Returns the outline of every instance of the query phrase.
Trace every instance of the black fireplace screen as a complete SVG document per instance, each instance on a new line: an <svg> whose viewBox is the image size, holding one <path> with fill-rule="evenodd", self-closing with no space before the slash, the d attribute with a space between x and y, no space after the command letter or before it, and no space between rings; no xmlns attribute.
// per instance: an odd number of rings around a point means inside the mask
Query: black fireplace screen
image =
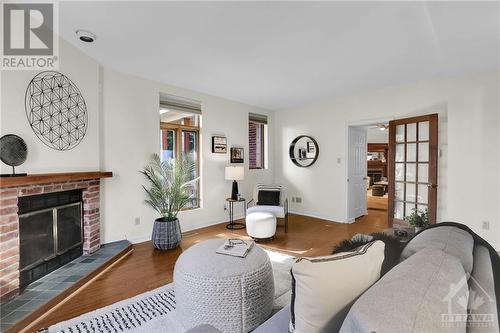
<svg viewBox="0 0 500 333"><path fill-rule="evenodd" d="M83 254L82 241L82 195L81 190L74 190L19 198L20 260L20 285L23 287Z"/></svg>

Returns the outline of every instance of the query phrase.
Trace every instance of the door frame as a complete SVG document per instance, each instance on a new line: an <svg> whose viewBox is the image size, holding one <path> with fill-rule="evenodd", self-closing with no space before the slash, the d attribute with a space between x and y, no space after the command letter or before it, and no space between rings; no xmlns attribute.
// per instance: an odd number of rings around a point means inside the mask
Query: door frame
<svg viewBox="0 0 500 333"><path fill-rule="evenodd" d="M345 136L344 175L344 192L346 197L345 202L345 208L344 223L352 223L355 221L354 219L350 220L349 217L349 209L350 205L349 190L349 184L348 180L349 176L349 154L351 147L350 148L349 131L349 127L354 127L367 126L379 124L384 123L388 123L391 121L397 119L394 117L383 117L381 118L374 118L363 120L351 121L347 121L345 128Z"/></svg>

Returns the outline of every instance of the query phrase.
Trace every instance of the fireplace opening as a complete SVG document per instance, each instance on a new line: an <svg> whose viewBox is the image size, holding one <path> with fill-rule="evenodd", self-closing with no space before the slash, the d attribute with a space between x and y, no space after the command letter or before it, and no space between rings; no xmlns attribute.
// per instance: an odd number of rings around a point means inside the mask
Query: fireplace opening
<svg viewBox="0 0 500 333"><path fill-rule="evenodd" d="M370 186L371 186L375 183L381 181L383 176L383 170L373 169L369 169L367 172L367 176L369 177L370 181Z"/></svg>
<svg viewBox="0 0 500 333"><path fill-rule="evenodd" d="M20 288L22 288L83 254L82 203L82 190L77 190L30 196L20 197L18 202L19 210L20 265Z"/></svg>

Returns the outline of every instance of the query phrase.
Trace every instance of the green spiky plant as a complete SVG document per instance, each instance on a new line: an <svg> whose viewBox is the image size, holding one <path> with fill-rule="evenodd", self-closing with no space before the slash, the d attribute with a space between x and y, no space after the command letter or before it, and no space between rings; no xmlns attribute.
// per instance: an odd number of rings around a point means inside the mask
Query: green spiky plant
<svg viewBox="0 0 500 333"><path fill-rule="evenodd" d="M411 214L405 218L409 225L413 226L417 228L424 228L429 225L428 214L428 210L426 209L422 211L420 210L416 210L414 207Z"/></svg>
<svg viewBox="0 0 500 333"><path fill-rule="evenodd" d="M161 161L158 154L154 154L151 159L150 164L140 171L146 178L149 182L149 188L143 185L143 187L147 195L145 202L158 212L162 217L161 221L170 222L177 220L177 215L190 201L198 199L193 195L189 194L187 186L198 180L194 175L196 170L196 163L187 158L181 159L170 159L166 161Z"/></svg>

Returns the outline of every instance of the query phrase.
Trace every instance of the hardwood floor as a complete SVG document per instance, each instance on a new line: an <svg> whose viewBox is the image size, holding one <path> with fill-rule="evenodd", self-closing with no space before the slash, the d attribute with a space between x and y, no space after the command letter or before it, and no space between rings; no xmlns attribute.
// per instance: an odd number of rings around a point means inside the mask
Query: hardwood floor
<svg viewBox="0 0 500 333"><path fill-rule="evenodd" d="M380 197L372 196L371 194L371 190L367 190L367 208L370 210L376 210L387 211L388 207L388 200L387 193L385 197Z"/></svg>
<svg viewBox="0 0 500 333"><path fill-rule="evenodd" d="M214 238L247 237L244 230L227 230L224 223L185 233L180 248L169 251L161 251L155 250L150 242L135 244L133 253L122 260L67 301L48 313L29 329L30 332L79 315L153 289L172 282L174 264L179 255L192 245L205 239ZM328 255L335 244L358 233L370 233L387 229L387 212L379 210L369 210L369 214L358 219L352 224L335 223L323 220L297 215L290 215L289 226L289 232L285 234L284 227L279 227L275 238L271 241L263 241L258 244L270 249L283 252L295 256L311 256Z"/></svg>

